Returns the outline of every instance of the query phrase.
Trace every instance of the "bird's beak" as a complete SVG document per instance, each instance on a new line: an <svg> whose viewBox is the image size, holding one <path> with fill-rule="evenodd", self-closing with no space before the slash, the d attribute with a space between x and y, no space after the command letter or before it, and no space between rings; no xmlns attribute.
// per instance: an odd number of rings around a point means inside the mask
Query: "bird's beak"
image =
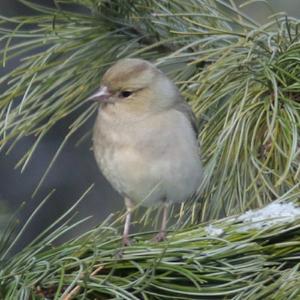
<svg viewBox="0 0 300 300"><path fill-rule="evenodd" d="M87 100L103 102L108 102L109 97L110 99L111 94L106 86L103 86L88 98Z"/></svg>

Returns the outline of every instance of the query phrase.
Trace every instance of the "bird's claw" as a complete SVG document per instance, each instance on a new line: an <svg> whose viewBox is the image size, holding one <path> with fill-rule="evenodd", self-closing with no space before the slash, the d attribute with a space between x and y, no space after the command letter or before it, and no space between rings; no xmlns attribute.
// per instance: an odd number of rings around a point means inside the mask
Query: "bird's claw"
<svg viewBox="0 0 300 300"><path fill-rule="evenodd" d="M129 236L123 236L122 241L122 246L125 247L131 246L132 243L128 237Z"/></svg>
<svg viewBox="0 0 300 300"><path fill-rule="evenodd" d="M154 242L161 242L166 240L167 239L166 237L166 233L164 232L159 232L157 235L156 234L152 240Z"/></svg>
<svg viewBox="0 0 300 300"><path fill-rule="evenodd" d="M122 239L122 248L121 248L117 251L115 256L116 256L117 259L122 259L123 257L124 250L123 248L131 246L132 242L131 241L128 237L129 236L123 236Z"/></svg>

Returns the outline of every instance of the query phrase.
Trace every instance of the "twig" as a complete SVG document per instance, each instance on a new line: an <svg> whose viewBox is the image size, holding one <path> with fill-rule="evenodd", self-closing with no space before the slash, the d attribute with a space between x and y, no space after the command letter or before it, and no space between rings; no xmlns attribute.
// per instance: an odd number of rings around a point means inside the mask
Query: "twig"
<svg viewBox="0 0 300 300"><path fill-rule="evenodd" d="M73 288L70 292L63 297L62 300L70 300L74 298L79 292L81 288L80 284L79 286L78 284L77 286ZM102 267L104 266L100 265L90 274L90 277L92 277L96 275L98 275L96 274L104 268Z"/></svg>

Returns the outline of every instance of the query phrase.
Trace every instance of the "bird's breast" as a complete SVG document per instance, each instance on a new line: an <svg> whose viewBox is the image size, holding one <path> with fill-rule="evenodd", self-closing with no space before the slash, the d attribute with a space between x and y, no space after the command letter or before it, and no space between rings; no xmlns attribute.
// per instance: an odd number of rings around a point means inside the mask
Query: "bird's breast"
<svg viewBox="0 0 300 300"><path fill-rule="evenodd" d="M166 198L170 201L179 202L184 200L195 191L201 180L202 170L197 144L190 126L183 117L177 114L171 118L173 116L157 116L138 122L131 124L122 124L109 119L109 117L99 114L95 125L93 139L95 158L102 172L108 180L118 192L129 197L135 202L145 201L145 205L150 205Z"/></svg>

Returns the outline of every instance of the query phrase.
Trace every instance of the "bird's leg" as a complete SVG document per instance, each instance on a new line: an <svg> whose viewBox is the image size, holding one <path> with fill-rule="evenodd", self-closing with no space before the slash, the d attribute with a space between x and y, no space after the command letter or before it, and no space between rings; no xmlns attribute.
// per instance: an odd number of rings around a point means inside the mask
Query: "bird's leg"
<svg viewBox="0 0 300 300"><path fill-rule="evenodd" d="M163 213L161 227L159 233L154 237L154 241L158 242L163 241L166 239L166 228L168 219L169 203L165 202L164 201Z"/></svg>
<svg viewBox="0 0 300 300"><path fill-rule="evenodd" d="M125 200L126 211L127 209L125 221L123 234L122 239L123 246L128 246L130 245L129 234L130 225L131 219L131 214L134 206L132 202L129 198L125 197L124 202Z"/></svg>

